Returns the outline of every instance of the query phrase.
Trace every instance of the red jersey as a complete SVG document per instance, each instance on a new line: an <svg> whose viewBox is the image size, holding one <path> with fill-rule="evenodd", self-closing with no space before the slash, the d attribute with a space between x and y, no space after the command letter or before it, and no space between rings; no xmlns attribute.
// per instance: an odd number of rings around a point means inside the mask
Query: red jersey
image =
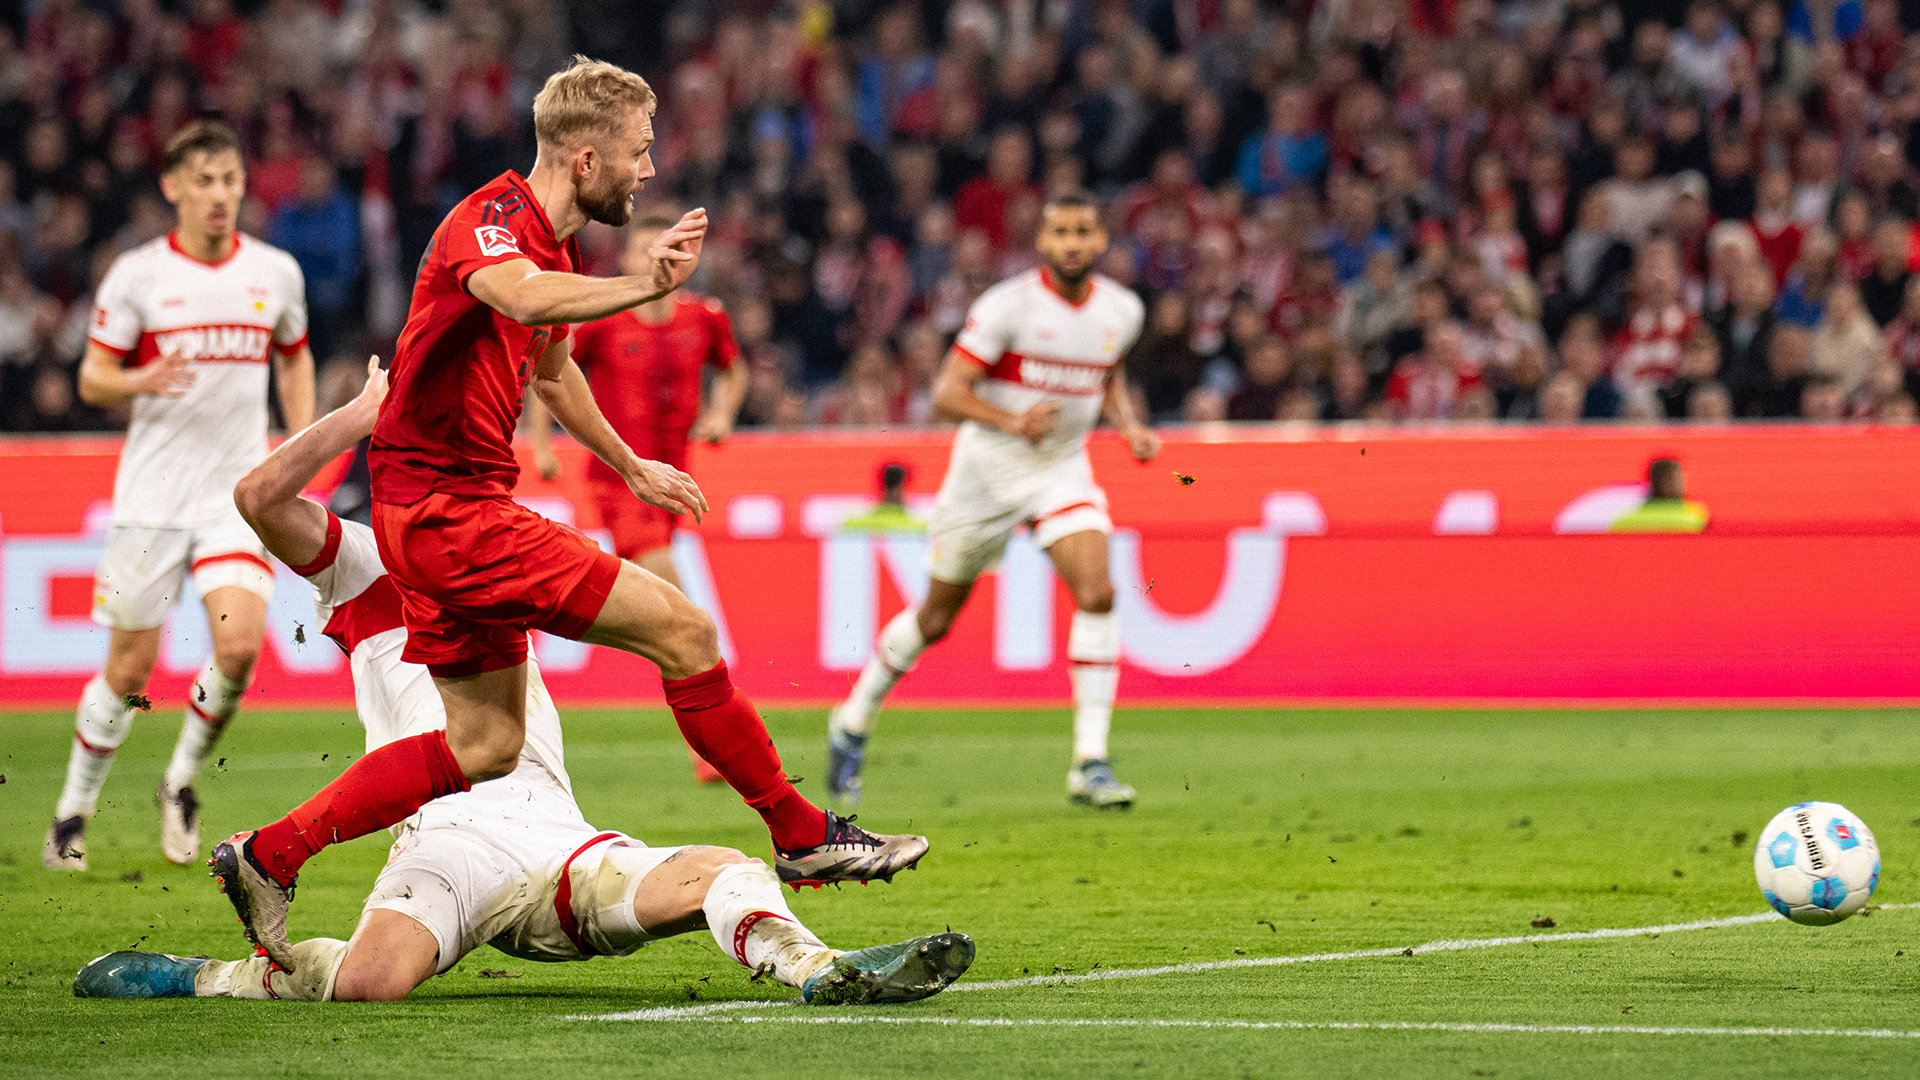
<svg viewBox="0 0 1920 1080"><path fill-rule="evenodd" d="M568 326L526 327L495 311L466 291L469 275L488 266L525 258L544 271L578 272L579 252L573 237L561 242L522 177L510 170L458 204L436 231L421 262L409 313L390 372L391 388L373 434L369 452L373 498L387 504L407 505L432 492L485 497L508 497L518 479L518 468L511 444L526 387L545 348L568 335Z"/></svg>
<svg viewBox="0 0 1920 1080"><path fill-rule="evenodd" d="M643 321L633 309L576 328L572 353L587 373L604 416L621 438L636 449L661 442L683 443L700 410L703 366L710 364L725 370L736 362L738 351L727 315L717 301L680 291L671 295L673 306L666 322L656 325ZM589 468L595 476L620 482L616 474L596 457Z"/></svg>

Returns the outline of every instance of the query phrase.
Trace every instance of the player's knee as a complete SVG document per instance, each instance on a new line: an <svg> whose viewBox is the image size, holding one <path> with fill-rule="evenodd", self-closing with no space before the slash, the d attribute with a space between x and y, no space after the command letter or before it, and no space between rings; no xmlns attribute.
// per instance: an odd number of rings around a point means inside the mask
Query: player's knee
<svg viewBox="0 0 1920 1080"><path fill-rule="evenodd" d="M215 642L214 661L221 674L234 681L244 683L250 680L260 653L260 643L256 641L240 640L242 641Z"/></svg>
<svg viewBox="0 0 1920 1080"><path fill-rule="evenodd" d="M103 674L110 690L117 695L124 696L142 692L148 684L156 657L136 653L116 656L110 655L104 668Z"/></svg>
<svg viewBox="0 0 1920 1080"><path fill-rule="evenodd" d="M684 678L711 670L720 660L718 629L712 617L689 601L675 605L673 622L665 643L667 655L661 665L664 677Z"/></svg>
<svg viewBox="0 0 1920 1080"><path fill-rule="evenodd" d="M397 1001L406 998L415 985L408 975L392 966L344 964L336 977L332 998L336 1001L361 1001L376 1002Z"/></svg>
<svg viewBox="0 0 1920 1080"><path fill-rule="evenodd" d="M1101 582L1095 584L1082 586L1075 589L1075 599L1077 608L1082 611L1097 614L1105 614L1112 611L1116 592L1110 583Z"/></svg>
<svg viewBox="0 0 1920 1080"><path fill-rule="evenodd" d="M456 743L450 738L450 746L469 784L505 777L516 768L524 742L524 729L509 727L472 734Z"/></svg>
<svg viewBox="0 0 1920 1080"><path fill-rule="evenodd" d="M683 857L689 869L705 873L709 882L713 875L729 866L747 862L755 861L739 850L719 846L695 845L685 848Z"/></svg>
<svg viewBox="0 0 1920 1080"><path fill-rule="evenodd" d="M940 609L923 608L917 617L917 624L922 637L929 645L940 641L950 632L957 613Z"/></svg>

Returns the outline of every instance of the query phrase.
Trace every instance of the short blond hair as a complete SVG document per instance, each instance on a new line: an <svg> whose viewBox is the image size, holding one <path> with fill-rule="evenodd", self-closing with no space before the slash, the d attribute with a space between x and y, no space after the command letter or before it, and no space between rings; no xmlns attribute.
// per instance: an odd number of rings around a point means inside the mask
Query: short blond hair
<svg viewBox="0 0 1920 1080"><path fill-rule="evenodd" d="M651 117L657 105L657 96L643 77L613 64L575 54L571 66L550 76L533 101L534 130L540 146L565 147L582 134L597 134L609 131L621 115L621 107L640 107Z"/></svg>

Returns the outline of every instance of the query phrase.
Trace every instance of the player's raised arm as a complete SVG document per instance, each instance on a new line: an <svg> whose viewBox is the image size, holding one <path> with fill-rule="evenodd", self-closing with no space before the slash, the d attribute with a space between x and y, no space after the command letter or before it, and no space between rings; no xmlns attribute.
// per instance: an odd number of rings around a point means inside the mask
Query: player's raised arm
<svg viewBox="0 0 1920 1080"><path fill-rule="evenodd" d="M649 273L608 278L599 278L541 269L532 260L512 260L481 268L466 280L472 295L513 321L532 327L594 321L663 296L684 284L696 266L708 223L704 207L687 212L649 251L652 261Z"/></svg>
<svg viewBox="0 0 1920 1080"><path fill-rule="evenodd" d="M976 384L988 374L980 363L957 348L950 352L935 385L932 400L937 414L946 420L971 421L1038 444L1054 431L1058 423L1059 405L1050 401L1040 403L1022 413L1016 414L988 403L976 394Z"/></svg>
<svg viewBox="0 0 1920 1080"><path fill-rule="evenodd" d="M595 402L587 380L571 356L568 339L563 338L549 346L537 364L532 385L546 408L565 430L621 476L637 498L676 514L692 513L696 521L701 521L709 505L690 475L663 463L639 458L615 432Z"/></svg>
<svg viewBox="0 0 1920 1080"><path fill-rule="evenodd" d="M238 483L233 498L242 516L274 555L291 566L304 566L318 558L326 541L327 511L300 494L321 468L371 433L388 388L388 379L376 356L369 359L367 384L356 398L286 441Z"/></svg>

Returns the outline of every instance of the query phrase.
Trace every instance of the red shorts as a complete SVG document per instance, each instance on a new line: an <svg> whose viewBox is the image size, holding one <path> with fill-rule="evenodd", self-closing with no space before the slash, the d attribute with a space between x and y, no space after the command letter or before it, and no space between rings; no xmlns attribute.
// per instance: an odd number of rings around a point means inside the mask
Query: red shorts
<svg viewBox="0 0 1920 1080"><path fill-rule="evenodd" d="M595 460L590 468L589 479L593 497L605 527L611 532L616 554L623 559L637 560L643 553L670 546L680 516L640 501L614 472ZM687 428L672 428L630 433L629 445L639 457L660 461L685 472L688 458Z"/></svg>
<svg viewBox="0 0 1920 1080"><path fill-rule="evenodd" d="M596 620L619 574L620 562L576 530L554 522L508 499L452 495L435 492L408 506L373 502L372 520L381 557L400 595L409 636L402 659L426 665L435 677L463 677L512 667L526 661L528 632L535 629L577 640Z"/></svg>
<svg viewBox="0 0 1920 1080"><path fill-rule="evenodd" d="M623 559L636 560L644 553L671 546L673 531L678 527L678 516L668 511L642 502L622 483L595 478L591 484L592 494L605 527L611 532L615 553Z"/></svg>

